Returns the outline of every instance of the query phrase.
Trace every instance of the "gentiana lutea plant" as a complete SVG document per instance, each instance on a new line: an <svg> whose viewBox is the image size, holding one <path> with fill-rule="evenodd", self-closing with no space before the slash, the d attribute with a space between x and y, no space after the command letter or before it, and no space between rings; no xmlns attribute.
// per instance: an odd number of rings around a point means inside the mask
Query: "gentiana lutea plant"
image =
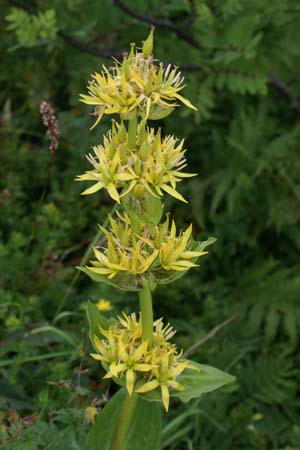
<svg viewBox="0 0 300 450"><path fill-rule="evenodd" d="M198 264L197 260L207 254L206 247L214 242L214 237L200 243L192 238L192 224L184 230L177 230L175 222L167 213L163 221L163 195L170 195L183 202L187 202L177 190L177 184L187 177L192 177L197 174L185 172L186 163L184 141L169 135L163 136L161 130L148 127L147 121L163 119L170 115L180 102L189 108L196 109L180 92L184 88L183 77L177 68L158 63L153 56L153 29L139 50L132 43L130 52L110 68L103 67L103 72L93 74L88 86L88 95L80 95L83 102L94 107L95 122L93 129L105 114L119 115L119 120L112 120L111 130L105 135L101 144L95 146L92 153L86 156L92 168L76 179L93 183L81 194L89 195L104 189L119 206L114 215L109 217L108 228L100 227L106 238L106 247L94 248L94 257L87 266L79 268L95 281L108 284L124 291L134 291L138 295L140 312L108 318L102 315L94 304L89 303L87 308L91 341L95 351L90 356L101 363L106 373L104 378L110 378L121 387L98 415L88 434L86 447L90 450L157 450L161 448L161 421L162 409L168 412L170 405L170 398L174 397L186 402L233 381L233 377L215 368L185 359L182 351L171 341L175 332L165 319L153 317L152 294L158 285L172 283Z"/></svg>

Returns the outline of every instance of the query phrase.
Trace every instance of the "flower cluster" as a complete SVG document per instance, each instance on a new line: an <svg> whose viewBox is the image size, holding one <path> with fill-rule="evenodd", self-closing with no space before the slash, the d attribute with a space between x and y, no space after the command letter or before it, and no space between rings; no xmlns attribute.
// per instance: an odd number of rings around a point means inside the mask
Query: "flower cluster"
<svg viewBox="0 0 300 450"><path fill-rule="evenodd" d="M154 196L162 197L165 192L180 200L186 201L176 190L176 183L185 178L195 176L196 174L181 172L186 166L184 143L169 135L162 138L160 128L157 133L153 128L146 128L143 122L139 124L135 138L135 144L133 150L129 146L128 133L123 123L119 124L113 121L112 128L104 138L103 145L94 146L94 154L87 154L87 158L94 168L77 177L77 181L95 181L93 185L82 193L84 195L91 194L105 187L110 196L119 203L121 198L131 191L142 193L144 189Z"/></svg>
<svg viewBox="0 0 300 450"><path fill-rule="evenodd" d="M88 95L81 94L81 99L84 103L95 106L95 115L98 117L93 127L98 124L104 114L118 114L124 119L130 119L136 115L140 115L144 119L161 119L169 115L177 105L178 100L193 109L197 109L190 102L178 93L184 88L183 81L185 80L179 71L169 65L164 69L161 62L158 66L152 55L153 30L145 42L142 51L136 50L134 43L128 56L124 55L122 63L116 61L114 66L108 69L103 65L103 72L94 74L88 85Z"/></svg>
<svg viewBox="0 0 300 450"><path fill-rule="evenodd" d="M121 63L116 61L112 68L103 67L103 72L94 74L88 85L88 95L81 95L82 102L95 106L96 126L104 114L116 114L120 116L119 121L113 120L111 129L87 157L91 169L77 177L77 181L89 181L93 184L83 191L84 196L104 189L123 209L123 214L116 210L116 217L109 216L109 226L100 228L107 242L94 249L94 258L84 267L78 267L93 279L121 289L138 292L141 315L138 321L135 314L102 321L101 311L111 310L111 305L102 298L95 307L87 306L92 340L95 351L91 356L101 362L106 372L105 378L112 378L119 384L126 386L129 396L136 393L152 399L161 400L167 412L169 408L170 390L176 396L184 395L177 392L191 389L183 373L186 369L196 369L192 363L182 358L182 354L171 341L174 331L160 319L153 322L152 292L158 284L167 284L178 278L191 268L196 266L197 259L207 253L204 249L213 242L213 237L203 242L195 242L192 237L192 225L178 232L174 221L170 221L169 216L161 223L164 205L161 199L166 193L181 201L187 202L177 190L179 181L197 174L184 172L186 165L184 142L170 135L162 136L161 131L147 126L147 119L156 120L168 116L180 102L193 109L197 109L179 93L184 87L182 75L177 68L157 63L152 54L153 29L139 51L133 44L129 54L125 55Z"/></svg>
<svg viewBox="0 0 300 450"><path fill-rule="evenodd" d="M101 361L107 372L104 378L117 378L125 381L127 390L130 396L133 392L144 393L160 388L163 403L166 410L168 412L170 394L169 389L181 390L185 389L177 379L186 368L195 369L187 360L182 359L182 353L178 353L176 346L169 341L175 333L169 325L164 326L161 318L153 323L153 339L151 344L142 340L142 326L134 314L127 316L124 312L122 317L118 317L118 323L112 325L107 329L100 328L100 332L104 339L94 336L94 348L98 352L90 355L95 359Z"/></svg>
<svg viewBox="0 0 300 450"><path fill-rule="evenodd" d="M176 236L176 226L173 220L170 229L168 217L164 224L153 226L141 225L139 234L133 232L129 216L125 212L124 216L118 213L119 219L115 220L110 216L110 230L100 227L107 239L107 248L102 252L95 248L94 249L96 260L91 261L92 266L87 267L88 270L97 274L104 275L111 279L121 272L126 272L133 275L140 275L146 272L167 271L185 271L198 265L193 260L206 254L207 252L191 249L191 240L192 224L183 232Z"/></svg>

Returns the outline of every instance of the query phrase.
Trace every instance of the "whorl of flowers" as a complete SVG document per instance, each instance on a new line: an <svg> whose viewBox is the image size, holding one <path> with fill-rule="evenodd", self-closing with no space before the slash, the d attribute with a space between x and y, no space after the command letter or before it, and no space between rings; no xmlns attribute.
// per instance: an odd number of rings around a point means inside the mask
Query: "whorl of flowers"
<svg viewBox="0 0 300 450"><path fill-rule="evenodd" d="M165 192L182 201L187 202L176 190L176 183L185 178L197 175L181 171L186 167L185 151L183 147L184 141L179 142L174 137L169 135L162 138L160 128L157 132L152 128L146 128L143 122L138 125L135 141L135 145L132 150L129 146L128 133L123 123L119 124L114 121L112 128L104 138L103 144L94 147L94 154L87 154L87 158L94 168L77 177L77 181L95 181L93 185L82 193L84 195L91 194L105 188L114 200L120 203L120 198L131 192L141 192L145 189L154 196L162 197ZM140 189L134 189L137 185Z"/></svg>
<svg viewBox="0 0 300 450"><path fill-rule="evenodd" d="M94 252L96 259L91 261L92 266L88 266L85 268L94 273L107 276L110 279L114 278L119 272L126 272L133 275L140 275L146 272L160 272L161 277L161 271L185 271L198 265L193 260L208 253L206 252L191 249L191 238L192 226L190 225L188 229L176 236L176 228L174 220L169 230L169 218L163 224L150 227L146 226L141 228L141 234L137 234L132 230L129 216L125 213L123 217L118 213L119 219L115 220L110 217L110 230L100 227L107 239L107 248L102 252L94 247Z"/></svg>
<svg viewBox="0 0 300 450"><path fill-rule="evenodd" d="M118 323L111 325L107 330L99 327L102 339L94 335L94 347L97 352L90 355L95 359L101 361L107 372L104 378L112 378L123 379L126 385L127 390L130 396L134 392L143 393L160 388L164 406L167 412L169 405L170 389L181 390L186 388L176 380L186 368L196 369L195 367L186 360L182 359L182 352L178 353L176 346L169 341L176 332L168 325L164 326L161 318L153 323L153 339L151 344L142 340L142 329L141 322L137 320L135 314L127 316L124 312L122 317L118 317Z"/></svg>
<svg viewBox="0 0 300 450"><path fill-rule="evenodd" d="M104 114L116 114L120 115L122 119L130 119L136 114L140 116L145 120L150 119L152 120L161 119L169 115L178 104L178 100L193 109L197 109L190 102L178 93L184 88L183 81L185 80L176 67L172 68L169 64L166 69L161 62L158 66L152 55L153 35L153 29L145 42L142 51L137 50L134 43L128 56L124 55L122 63L116 61L114 67L106 68L103 64L103 72L94 74L88 85L88 95L81 94L81 99L84 103L95 106L95 110L94 114L98 117L93 127L98 124Z"/></svg>

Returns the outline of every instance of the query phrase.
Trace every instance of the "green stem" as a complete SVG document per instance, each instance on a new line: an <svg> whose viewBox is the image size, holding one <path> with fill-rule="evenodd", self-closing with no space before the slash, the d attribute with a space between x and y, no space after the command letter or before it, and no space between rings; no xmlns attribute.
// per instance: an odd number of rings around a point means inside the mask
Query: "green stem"
<svg viewBox="0 0 300 450"><path fill-rule="evenodd" d="M131 119L129 120L128 129L128 145L129 149L135 149L136 145L136 141L137 123L137 116L135 113L135 116Z"/></svg>
<svg viewBox="0 0 300 450"><path fill-rule="evenodd" d="M123 446L125 440L128 435L128 430L130 426L132 419L137 400L138 396L137 394L133 393L130 397L128 393L127 393L122 406L121 409L118 422L116 428L113 438L112 443L110 450L120 450Z"/></svg>
<svg viewBox="0 0 300 450"><path fill-rule="evenodd" d="M143 341L148 340L149 344L151 344L153 336L153 316L152 301L152 297L151 290L147 282L148 281L143 281L143 288L138 291L141 312L142 326L142 337Z"/></svg>

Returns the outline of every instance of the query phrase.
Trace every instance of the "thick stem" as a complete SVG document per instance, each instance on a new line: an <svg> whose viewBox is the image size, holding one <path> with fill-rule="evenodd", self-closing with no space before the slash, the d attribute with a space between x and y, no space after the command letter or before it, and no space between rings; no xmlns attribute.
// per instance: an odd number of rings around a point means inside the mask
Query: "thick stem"
<svg viewBox="0 0 300 450"><path fill-rule="evenodd" d="M137 122L137 116L135 113L135 116L131 119L129 120L128 129L128 145L129 149L134 149L136 146L136 140Z"/></svg>
<svg viewBox="0 0 300 450"><path fill-rule="evenodd" d="M141 312L142 328L142 338L145 342L146 339L150 345L153 337L153 316L152 301L152 297L151 290L147 282L148 281L143 281L143 288L138 291Z"/></svg>
<svg viewBox="0 0 300 450"><path fill-rule="evenodd" d="M130 426L132 419L137 400L138 396L134 392L131 396L127 393L122 406L121 409L118 422L116 428L113 438L112 443L110 450L120 450L123 446L123 444L128 434L128 430Z"/></svg>

